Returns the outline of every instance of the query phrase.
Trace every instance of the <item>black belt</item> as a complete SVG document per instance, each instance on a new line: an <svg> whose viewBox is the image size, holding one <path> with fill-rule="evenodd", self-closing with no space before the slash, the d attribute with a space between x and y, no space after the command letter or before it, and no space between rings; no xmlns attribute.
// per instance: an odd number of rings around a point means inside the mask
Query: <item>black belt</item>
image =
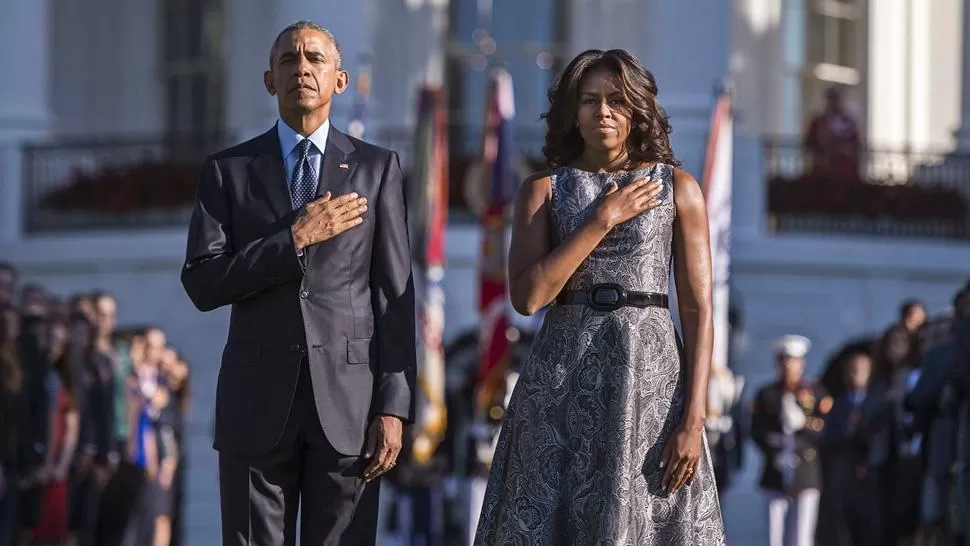
<svg viewBox="0 0 970 546"><path fill-rule="evenodd" d="M644 308L649 307L659 307L668 308L669 302L667 294L628 291L619 285L610 283L595 284L586 290L577 290L563 291L556 297L556 303L560 305L585 305L597 311L614 311L625 306Z"/></svg>

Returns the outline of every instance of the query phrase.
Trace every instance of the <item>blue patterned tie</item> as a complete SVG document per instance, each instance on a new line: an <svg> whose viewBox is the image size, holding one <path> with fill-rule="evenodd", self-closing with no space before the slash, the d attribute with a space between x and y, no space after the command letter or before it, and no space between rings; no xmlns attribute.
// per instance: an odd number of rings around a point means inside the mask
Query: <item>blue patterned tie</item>
<svg viewBox="0 0 970 546"><path fill-rule="evenodd" d="M315 196L318 177L309 159L309 153L313 143L308 139L304 139L299 142L297 147L299 151L300 155L293 172L290 190L294 209L299 209L308 202L314 199Z"/></svg>

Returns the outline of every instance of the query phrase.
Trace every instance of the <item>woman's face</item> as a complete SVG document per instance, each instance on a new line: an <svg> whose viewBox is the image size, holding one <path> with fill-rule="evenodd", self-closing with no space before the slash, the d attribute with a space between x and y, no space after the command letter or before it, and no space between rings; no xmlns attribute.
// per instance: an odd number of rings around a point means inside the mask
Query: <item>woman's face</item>
<svg viewBox="0 0 970 546"><path fill-rule="evenodd" d="M113 297L103 296L96 301L95 309L96 325L99 335L104 336L110 336L115 329L117 317L117 305Z"/></svg>
<svg viewBox="0 0 970 546"><path fill-rule="evenodd" d="M626 104L620 84L619 77L613 72L600 68L586 74L581 81L579 89L579 103L577 113L577 124L585 144L595 149L605 151L614 151L623 149L630 132L631 120L631 110Z"/></svg>
<svg viewBox="0 0 970 546"><path fill-rule="evenodd" d="M162 372L168 375L172 373L173 368L177 365L178 359L178 355L174 349L166 347L161 354L161 358L159 362L159 367Z"/></svg>
<svg viewBox="0 0 970 546"><path fill-rule="evenodd" d="M51 338L50 351L50 359L55 362L62 357L66 349L68 338L68 327L62 323L54 323L51 327L50 334Z"/></svg>
<svg viewBox="0 0 970 546"><path fill-rule="evenodd" d="M140 365L145 361L146 342L144 337L140 335L134 335L132 338L129 348L129 355L134 366Z"/></svg>
<svg viewBox="0 0 970 546"><path fill-rule="evenodd" d="M166 372L171 389L176 392L180 390L188 374L188 367L184 360L177 359L170 368Z"/></svg>

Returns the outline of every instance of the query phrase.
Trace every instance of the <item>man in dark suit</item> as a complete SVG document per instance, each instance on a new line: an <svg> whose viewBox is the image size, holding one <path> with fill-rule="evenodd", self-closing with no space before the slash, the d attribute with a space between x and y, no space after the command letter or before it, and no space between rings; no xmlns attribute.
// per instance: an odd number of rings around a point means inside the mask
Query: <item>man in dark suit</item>
<svg viewBox="0 0 970 546"><path fill-rule="evenodd" d="M790 335L780 338L776 343L776 360L780 379L764 387L756 394L751 416L751 437L765 457L764 470L759 484L765 492L768 501L770 546L814 546L821 482L819 451L825 416L832 408L832 402L820 385L803 377L805 356L810 348L810 341L802 336Z"/></svg>
<svg viewBox="0 0 970 546"><path fill-rule="evenodd" d="M375 544L379 477L394 465L400 449L403 426L413 419L416 351L413 290L402 174L396 153L350 138L329 125L331 98L348 88L348 73L341 68L339 47L330 32L312 22L298 22L282 31L273 45L264 83L268 92L278 98L280 121L265 134L209 157L202 168L181 282L195 305L204 311L231 304L230 327L217 386L215 448L219 451L223 544L294 545L297 508L302 502L302 544Z"/></svg>

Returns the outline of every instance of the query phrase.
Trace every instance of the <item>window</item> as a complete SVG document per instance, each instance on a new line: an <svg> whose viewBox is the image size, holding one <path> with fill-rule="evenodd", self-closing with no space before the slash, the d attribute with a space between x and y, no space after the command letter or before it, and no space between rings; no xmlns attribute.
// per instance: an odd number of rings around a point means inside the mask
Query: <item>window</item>
<svg viewBox="0 0 970 546"><path fill-rule="evenodd" d="M806 0L805 56L802 91L802 118L806 121L822 106L825 88L839 84L843 89L847 105L858 104L858 91L866 52L863 37L865 20L862 0Z"/></svg>
<svg viewBox="0 0 970 546"><path fill-rule="evenodd" d="M224 128L223 97L224 73L222 40L223 8L221 0L160 0L163 25L163 59L162 66L165 91L166 129L171 136L216 136Z"/></svg>
<svg viewBox="0 0 970 546"><path fill-rule="evenodd" d="M861 8L856 1L849 0L814 0L808 11L807 48L807 60L812 64L826 64L858 70L859 46L857 39L861 15Z"/></svg>

